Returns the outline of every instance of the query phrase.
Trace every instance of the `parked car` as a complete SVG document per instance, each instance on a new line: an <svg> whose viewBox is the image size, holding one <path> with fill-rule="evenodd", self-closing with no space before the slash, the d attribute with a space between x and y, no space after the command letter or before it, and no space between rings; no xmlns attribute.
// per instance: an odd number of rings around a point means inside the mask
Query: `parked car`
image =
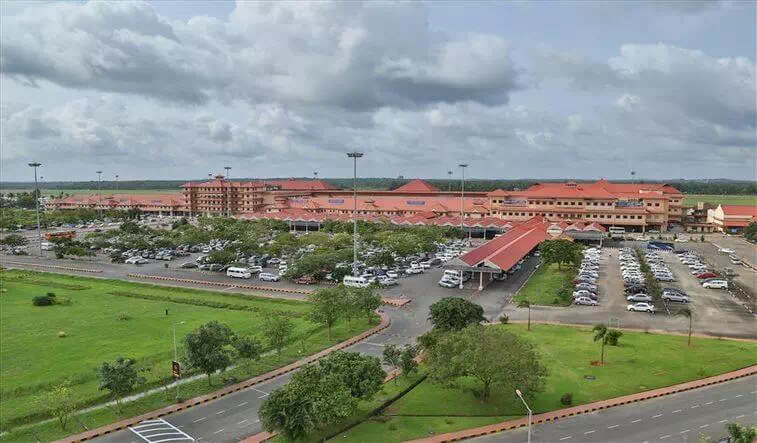
<svg viewBox="0 0 757 443"><path fill-rule="evenodd" d="M197 268L198 266L196 263L192 262L185 262L180 265L180 268L186 269L193 268Z"/></svg>
<svg viewBox="0 0 757 443"><path fill-rule="evenodd" d="M315 281L311 276L307 275L295 279L295 283L298 284L303 284L307 285L316 283L315 282Z"/></svg>
<svg viewBox="0 0 757 443"><path fill-rule="evenodd" d="M451 280L442 278L438 283L440 287L441 286L447 288L453 288L457 287L460 283L456 283Z"/></svg>
<svg viewBox="0 0 757 443"><path fill-rule="evenodd" d="M579 305L598 306L598 301L594 300L589 297L578 297L574 299L574 304Z"/></svg>
<svg viewBox="0 0 757 443"><path fill-rule="evenodd" d="M730 248L721 248L717 251L720 253L728 254L732 254L735 253L735 250Z"/></svg>
<svg viewBox="0 0 757 443"><path fill-rule="evenodd" d="M280 281L280 277L277 275L270 273L260 273L258 278L262 281L272 282L276 282Z"/></svg>
<svg viewBox="0 0 757 443"><path fill-rule="evenodd" d="M405 272L406 274L411 275L416 274L420 274L424 272L422 267L418 266L416 267L411 267L406 269Z"/></svg>
<svg viewBox="0 0 757 443"><path fill-rule="evenodd" d="M703 273L698 274L695 276L699 279L705 279L714 278L718 277L718 275L712 272L705 272Z"/></svg>
<svg viewBox="0 0 757 443"><path fill-rule="evenodd" d="M626 307L628 311L641 312L645 312L654 313L656 308L652 305L648 303L643 302L641 303L630 304Z"/></svg>
<svg viewBox="0 0 757 443"><path fill-rule="evenodd" d="M712 279L714 280L709 280L705 281L702 285L704 288L713 289L728 289L728 283L726 280L718 279Z"/></svg>
<svg viewBox="0 0 757 443"><path fill-rule="evenodd" d="M627 301L632 302L650 302L652 301L652 297L646 294L642 293L636 293L638 294L633 294L626 297Z"/></svg>
<svg viewBox="0 0 757 443"><path fill-rule="evenodd" d="M208 270L215 272L219 272L219 271L223 270L224 266L221 264L215 263L208 265Z"/></svg>
<svg viewBox="0 0 757 443"><path fill-rule="evenodd" d="M688 303L691 301L687 295L675 292L669 292L664 294L663 292L662 299L669 302L675 302Z"/></svg>

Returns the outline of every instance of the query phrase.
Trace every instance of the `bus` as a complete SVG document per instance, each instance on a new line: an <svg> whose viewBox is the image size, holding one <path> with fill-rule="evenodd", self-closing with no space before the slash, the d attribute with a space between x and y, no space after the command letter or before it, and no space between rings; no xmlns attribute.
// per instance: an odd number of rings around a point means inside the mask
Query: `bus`
<svg viewBox="0 0 757 443"><path fill-rule="evenodd" d="M49 241L60 239L71 239L75 238L77 234L76 231L63 231L61 232L57 232L47 233L45 234L45 238Z"/></svg>
<svg viewBox="0 0 757 443"><path fill-rule="evenodd" d="M625 228L623 227L613 227L615 226L608 228L608 232L609 232L611 237L614 238L623 238L626 232Z"/></svg>

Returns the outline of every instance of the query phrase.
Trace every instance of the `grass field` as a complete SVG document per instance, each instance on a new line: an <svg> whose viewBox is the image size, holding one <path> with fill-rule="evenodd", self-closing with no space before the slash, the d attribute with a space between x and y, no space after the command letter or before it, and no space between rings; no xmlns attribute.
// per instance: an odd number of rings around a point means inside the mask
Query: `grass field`
<svg viewBox="0 0 757 443"><path fill-rule="evenodd" d="M571 304L571 300L565 300L560 298L558 294L559 289L565 284L570 282L571 274L568 266L563 266L563 269L559 269L557 264L550 264L552 265L539 267L515 296L515 301L528 300L533 305L563 306Z"/></svg>
<svg viewBox="0 0 757 443"><path fill-rule="evenodd" d="M170 288L126 282L32 272L4 271L2 275L3 294L0 298L0 333L2 337L0 360L2 383L1 427L4 431L11 427L43 418L36 400L40 393L69 379L72 383L78 402L81 406L107 401L105 392L99 390L96 369L102 362L114 360L118 356L135 358L140 366L147 369L148 387L159 385L159 380L170 375L170 363L172 359L172 328L177 321L176 332L179 343L185 334L212 319L228 324L236 333L261 337L264 320L278 312L291 318L295 326L294 338L280 361L276 358L265 358L256 364L249 375L240 370L233 374L242 379L288 363L330 345L325 329L304 319L309 307L303 302L179 288ZM366 321L357 319L353 322L338 324L334 331L334 342L343 340L368 328ZM31 304L32 297L54 291L56 298L68 297L71 305L36 307ZM66 338L57 338L60 331L66 332ZM121 314L128 316L129 320L118 320ZM202 381L199 392L208 382ZM182 388L187 395L193 391Z"/></svg>
<svg viewBox="0 0 757 443"><path fill-rule="evenodd" d="M590 361L599 359L600 346L593 342L589 328L546 325L532 325L532 331L527 333L525 325L510 324L502 327L533 340L541 354L544 363L550 370L545 391L537 394L531 404L535 414L566 407L559 402L564 393L573 393L573 405L586 403L666 386L718 374L757 363L757 343L710 339L694 338L691 348L686 346L686 337L635 332L624 332L618 347L606 347L605 366L592 366ZM395 442L494 423L523 415L525 411L515 394L497 389L493 390L489 401L483 402L472 393L480 386L471 379L462 383L462 389L445 388L426 380L389 407L382 417L364 422L338 437L339 442L359 442L370 441ZM585 379L586 375L595 376L593 380Z"/></svg>
<svg viewBox="0 0 757 443"><path fill-rule="evenodd" d="M735 205L757 205L757 195L718 195L696 194L686 194L682 203L686 206L695 206L697 202L702 201L716 205L720 204Z"/></svg>

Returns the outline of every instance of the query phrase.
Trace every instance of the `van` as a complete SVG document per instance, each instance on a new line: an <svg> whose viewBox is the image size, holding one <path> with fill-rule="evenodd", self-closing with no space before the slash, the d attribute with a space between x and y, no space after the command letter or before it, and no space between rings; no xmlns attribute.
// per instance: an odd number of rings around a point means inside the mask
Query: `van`
<svg viewBox="0 0 757 443"><path fill-rule="evenodd" d="M263 267L261 266L250 266L246 269L248 269L250 273L256 273L254 274L260 273L263 271Z"/></svg>
<svg viewBox="0 0 757 443"><path fill-rule="evenodd" d="M41 250L48 251L48 250L52 250L54 246L52 243L48 242L42 242L41 245Z"/></svg>
<svg viewBox="0 0 757 443"><path fill-rule="evenodd" d="M249 269L246 268L230 267L227 270L226 275L230 277L236 278L240 278L249 279L253 276Z"/></svg>
<svg viewBox="0 0 757 443"><path fill-rule="evenodd" d="M728 289L728 283L726 280L716 279L711 279L713 280L707 280L701 285L705 288L712 289Z"/></svg>
<svg viewBox="0 0 757 443"><path fill-rule="evenodd" d="M459 271L453 270L447 269L449 270L445 270L443 275L446 276L459 279L460 277L461 272Z"/></svg>
<svg viewBox="0 0 757 443"><path fill-rule="evenodd" d="M344 276L343 282L346 287L350 287L365 288L369 286L369 283L367 279L363 277Z"/></svg>

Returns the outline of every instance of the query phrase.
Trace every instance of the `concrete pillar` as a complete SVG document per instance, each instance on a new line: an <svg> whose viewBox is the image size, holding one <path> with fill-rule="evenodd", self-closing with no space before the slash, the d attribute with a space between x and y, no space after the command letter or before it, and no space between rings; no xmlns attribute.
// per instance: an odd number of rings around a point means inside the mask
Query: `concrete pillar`
<svg viewBox="0 0 757 443"><path fill-rule="evenodd" d="M478 290L481 291L483 290L483 272L479 272L480 276L479 286Z"/></svg>

